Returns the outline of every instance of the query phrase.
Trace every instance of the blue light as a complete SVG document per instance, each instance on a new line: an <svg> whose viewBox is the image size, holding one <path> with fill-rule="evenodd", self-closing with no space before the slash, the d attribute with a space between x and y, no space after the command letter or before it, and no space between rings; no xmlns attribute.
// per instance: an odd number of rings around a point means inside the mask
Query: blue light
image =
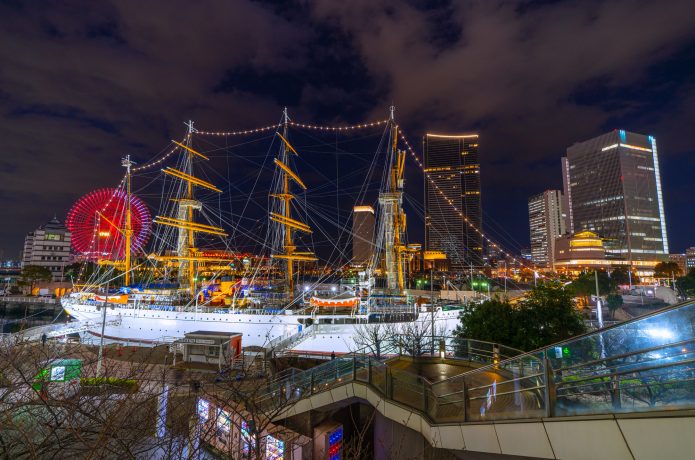
<svg viewBox="0 0 695 460"><path fill-rule="evenodd" d="M625 141L626 143L626 131L624 130L619 130L620 142L624 143Z"/></svg>

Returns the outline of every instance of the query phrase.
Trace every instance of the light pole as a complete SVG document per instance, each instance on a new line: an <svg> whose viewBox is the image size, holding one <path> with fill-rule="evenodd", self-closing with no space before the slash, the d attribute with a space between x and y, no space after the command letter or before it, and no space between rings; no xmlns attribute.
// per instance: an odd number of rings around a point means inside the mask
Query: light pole
<svg viewBox="0 0 695 460"><path fill-rule="evenodd" d="M603 325L602 310L599 290L598 273L596 269L595 272L595 279L596 295L597 315L597 319L599 326L599 328L603 328Z"/></svg>
<svg viewBox="0 0 695 460"><path fill-rule="evenodd" d="M98 359L96 372L96 376L99 377L101 372L103 353L103 348L105 328L106 314L108 303L109 282L107 280L105 295L105 299L103 307L101 334L100 339L100 343L98 353Z"/></svg>
<svg viewBox="0 0 695 460"><path fill-rule="evenodd" d="M596 299L597 309L597 319L600 330L603 326L602 309L599 294L598 272L599 271L595 270ZM599 334L599 339L601 351L601 358L606 358L604 341L602 331Z"/></svg>
<svg viewBox="0 0 695 460"><path fill-rule="evenodd" d="M430 305L431 311L431 356L434 356L434 339L435 331L434 333L435 326L434 315L434 311L433 278L433 265L431 271L431 278L430 282L431 288L431 301Z"/></svg>
<svg viewBox="0 0 695 460"><path fill-rule="evenodd" d="M504 263L504 285L505 297L507 293L507 265L506 260L502 263Z"/></svg>

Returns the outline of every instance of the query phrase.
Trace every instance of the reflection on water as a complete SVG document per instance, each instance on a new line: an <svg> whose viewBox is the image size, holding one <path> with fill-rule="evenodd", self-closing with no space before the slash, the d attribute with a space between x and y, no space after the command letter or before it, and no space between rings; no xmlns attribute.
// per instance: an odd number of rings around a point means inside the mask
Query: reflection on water
<svg viewBox="0 0 695 460"><path fill-rule="evenodd" d="M13 333L27 328L49 324L55 322L64 322L69 319L65 312L56 305L47 304L9 303L0 303L0 324L2 333Z"/></svg>

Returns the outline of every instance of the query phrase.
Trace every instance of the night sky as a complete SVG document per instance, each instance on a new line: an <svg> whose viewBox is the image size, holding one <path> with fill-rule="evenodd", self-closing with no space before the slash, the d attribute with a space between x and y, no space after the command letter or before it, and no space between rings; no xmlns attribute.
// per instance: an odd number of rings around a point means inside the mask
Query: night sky
<svg viewBox="0 0 695 460"><path fill-rule="evenodd" d="M252 128L277 122L285 105L295 121L340 124L387 118L389 105L396 105L396 118L419 151L423 132L480 133L482 193L486 231L513 252L528 244L527 196L561 186L560 159L569 145L617 128L654 135L658 142L671 253L695 244L695 215L692 197L695 169L695 1L651 1L419 1L401 2L374 0L292 2L194 1L42 2L0 1L0 219L0 258L18 258L24 235L57 214L62 220L76 198L96 188L115 185L121 178L120 158L129 153L141 164L184 135L183 121L193 118L200 129L219 130ZM363 134L362 144L340 144L341 151L353 152L360 162L377 146L380 130ZM411 161L406 188L412 202L422 202L422 176ZM310 163L326 177L335 177L335 157L317 151ZM422 241L422 220L409 211L411 239ZM296 134L300 147L309 150L310 138ZM241 194L249 181L233 185ZM259 143L258 151L265 154L270 144ZM340 185L351 191L350 176Z"/></svg>

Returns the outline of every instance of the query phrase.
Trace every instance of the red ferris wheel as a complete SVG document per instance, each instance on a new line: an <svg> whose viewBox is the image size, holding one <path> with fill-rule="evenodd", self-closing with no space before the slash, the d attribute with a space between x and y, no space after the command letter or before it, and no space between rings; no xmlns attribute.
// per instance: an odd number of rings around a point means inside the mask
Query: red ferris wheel
<svg viewBox="0 0 695 460"><path fill-rule="evenodd" d="M126 226L126 214L128 195L124 190L112 188L103 188L95 190L80 198L72 207L68 213L66 220L66 226L70 230L72 246L77 253L89 259L100 259L119 260L125 257L125 237L123 232ZM131 246L132 253L136 253L143 248L149 239L152 221L149 210L144 202L133 194L130 195L132 233Z"/></svg>

